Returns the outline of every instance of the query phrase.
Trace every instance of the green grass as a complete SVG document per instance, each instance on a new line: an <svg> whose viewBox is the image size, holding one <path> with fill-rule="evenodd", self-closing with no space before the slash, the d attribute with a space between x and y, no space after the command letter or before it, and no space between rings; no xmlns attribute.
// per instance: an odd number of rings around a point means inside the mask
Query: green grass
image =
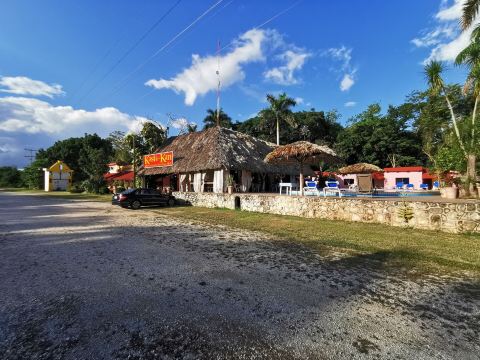
<svg viewBox="0 0 480 360"><path fill-rule="evenodd" d="M238 228L265 232L273 235L280 240L286 240L301 243L321 253L332 251L349 252L355 254L380 254L384 257L385 265L397 268L414 269L420 271L441 271L454 272L467 270L480 274L480 235L466 234L458 235L439 232L399 228L376 224L357 223L340 221L333 221L239 211L223 209L211 209L196 207L175 207L155 210L159 213L184 219L189 219Z"/></svg>
<svg viewBox="0 0 480 360"><path fill-rule="evenodd" d="M102 201L109 202L112 198L111 194L102 195L98 194L78 193L72 193L64 191L47 192L40 190L35 190L23 188L6 188L0 190L0 191L11 192L15 192L27 194L32 195L50 197L55 198L76 200L95 201Z"/></svg>

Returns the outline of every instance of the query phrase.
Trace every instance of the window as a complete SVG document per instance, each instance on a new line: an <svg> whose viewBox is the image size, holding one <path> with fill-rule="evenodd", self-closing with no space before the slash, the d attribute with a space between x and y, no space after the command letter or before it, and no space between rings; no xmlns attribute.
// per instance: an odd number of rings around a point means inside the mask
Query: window
<svg viewBox="0 0 480 360"><path fill-rule="evenodd" d="M344 185L347 186L354 184L354 179L344 179Z"/></svg>
<svg viewBox="0 0 480 360"><path fill-rule="evenodd" d="M395 184L401 183L405 184L409 184L410 183L409 178L396 178L395 180Z"/></svg>

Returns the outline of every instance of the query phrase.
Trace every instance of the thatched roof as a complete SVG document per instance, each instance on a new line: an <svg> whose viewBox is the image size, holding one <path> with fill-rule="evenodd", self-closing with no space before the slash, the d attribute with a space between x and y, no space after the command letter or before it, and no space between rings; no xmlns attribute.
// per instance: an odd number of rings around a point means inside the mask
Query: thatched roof
<svg viewBox="0 0 480 360"><path fill-rule="evenodd" d="M146 175L196 172L200 171L221 169L240 170L248 170L253 172L264 173L292 174L296 172L296 167L290 166L282 166L271 164L266 164L263 160L266 155L274 149L276 145L233 130L220 127L214 127L205 130L169 138L165 144L155 152L162 152L173 151L174 157L174 165L169 167L139 168L139 175Z"/></svg>
<svg viewBox="0 0 480 360"><path fill-rule="evenodd" d="M331 163L337 163L339 159L335 151L324 145L319 145L304 141L298 141L293 143L277 147L265 157L265 162L270 163L287 162L291 160L316 164L320 161L325 161Z"/></svg>
<svg viewBox="0 0 480 360"><path fill-rule="evenodd" d="M359 163L355 164L343 167L338 170L339 173L344 175L349 174L367 174L377 172L383 172L383 170L379 167L375 165L366 163Z"/></svg>

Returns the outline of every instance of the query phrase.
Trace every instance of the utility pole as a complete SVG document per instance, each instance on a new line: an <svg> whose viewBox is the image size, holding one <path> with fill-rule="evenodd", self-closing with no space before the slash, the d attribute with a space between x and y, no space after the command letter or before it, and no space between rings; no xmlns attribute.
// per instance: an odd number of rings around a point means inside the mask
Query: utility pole
<svg viewBox="0 0 480 360"><path fill-rule="evenodd" d="M34 157L35 159L35 153L39 150L27 148L24 148L24 150L30 152L30 154L25 156L25 157L30 159L30 165L32 164Z"/></svg>
<svg viewBox="0 0 480 360"><path fill-rule="evenodd" d="M219 69L220 65L220 41L218 41L217 46L217 69L216 73L218 82L217 83L217 98L216 125L220 127L220 88L221 84L220 79L220 73Z"/></svg>
<svg viewBox="0 0 480 360"><path fill-rule="evenodd" d="M136 162L135 145L135 134L133 134L132 137L132 146L133 164L133 186L135 189L136 185Z"/></svg>

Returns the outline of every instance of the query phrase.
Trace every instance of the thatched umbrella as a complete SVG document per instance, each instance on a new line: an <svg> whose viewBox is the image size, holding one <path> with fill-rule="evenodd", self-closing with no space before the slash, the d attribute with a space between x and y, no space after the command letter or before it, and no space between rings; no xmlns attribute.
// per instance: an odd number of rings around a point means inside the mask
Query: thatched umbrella
<svg viewBox="0 0 480 360"><path fill-rule="evenodd" d="M363 192L372 192L372 174L378 172L383 172L383 170L377 166L372 164L364 163L359 163L340 168L338 172L343 175L352 174L356 174L356 182L358 191Z"/></svg>
<svg viewBox="0 0 480 360"><path fill-rule="evenodd" d="M344 175L349 174L369 174L377 172L383 172L383 170L377 166L372 164L366 163L359 163L351 165L350 165L343 167L338 170L339 173Z"/></svg>
<svg viewBox="0 0 480 360"><path fill-rule="evenodd" d="M270 163L279 163L290 164L295 161L299 163L300 167L300 191L303 196L304 178L303 166L306 164L317 164L321 161L324 161L332 163L336 163L340 160L335 152L327 146L314 144L306 141L298 141L293 143L277 147L265 157L265 162Z"/></svg>

